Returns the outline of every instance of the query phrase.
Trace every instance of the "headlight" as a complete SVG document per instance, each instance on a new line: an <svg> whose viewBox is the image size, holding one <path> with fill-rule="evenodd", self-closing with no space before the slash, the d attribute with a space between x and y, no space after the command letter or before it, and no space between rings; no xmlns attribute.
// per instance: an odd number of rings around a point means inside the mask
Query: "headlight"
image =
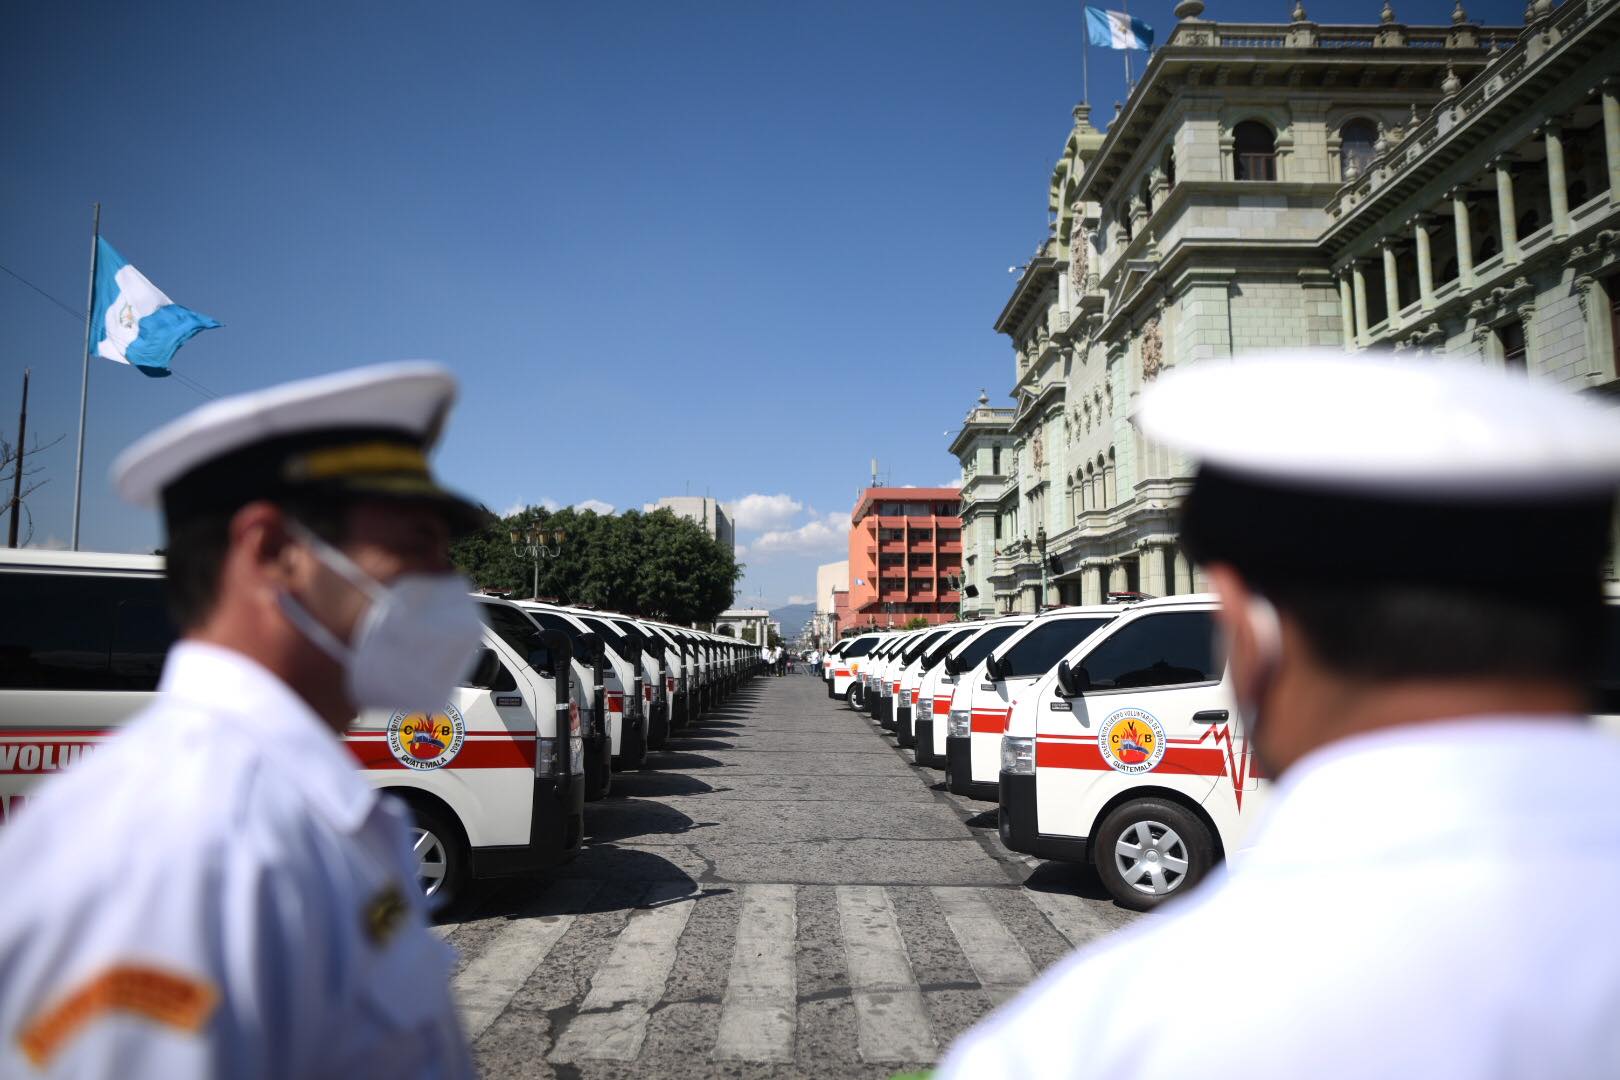
<svg viewBox="0 0 1620 1080"><path fill-rule="evenodd" d="M892 685L886 681L884 681L881 686L880 692L882 697L893 697Z"/></svg>
<svg viewBox="0 0 1620 1080"><path fill-rule="evenodd" d="M917 698L914 703L913 710L918 717L926 717L931 715L932 705L932 700L927 698Z"/></svg>
<svg viewBox="0 0 1620 1080"><path fill-rule="evenodd" d="M949 737L960 738L969 737L971 732L971 712L966 710L953 710L948 713L947 720L947 733Z"/></svg>
<svg viewBox="0 0 1620 1080"><path fill-rule="evenodd" d="M1013 737L1004 735L1001 742L1001 771L1012 775L1032 775L1035 770L1034 751L1035 739L1027 737Z"/></svg>

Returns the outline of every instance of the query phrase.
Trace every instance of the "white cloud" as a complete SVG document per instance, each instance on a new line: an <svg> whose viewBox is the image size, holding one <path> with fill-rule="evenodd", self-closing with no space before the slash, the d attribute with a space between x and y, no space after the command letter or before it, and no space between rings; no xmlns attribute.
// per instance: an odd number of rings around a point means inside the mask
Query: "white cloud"
<svg viewBox="0 0 1620 1080"><path fill-rule="evenodd" d="M500 516L504 518L520 513L532 507L537 507L549 511L560 509L560 504L555 500L548 498L543 498L538 503L527 500L518 500L503 511Z"/></svg>
<svg viewBox="0 0 1620 1080"><path fill-rule="evenodd" d="M602 515L611 515L615 509L615 505L596 499L587 499L573 504L573 508L580 511L592 511Z"/></svg>
<svg viewBox="0 0 1620 1080"><path fill-rule="evenodd" d="M801 594L793 594L788 597L787 603L791 605L798 604L808 604L813 602L811 597Z"/></svg>
<svg viewBox="0 0 1620 1080"><path fill-rule="evenodd" d="M804 507L802 503L786 494L769 495L753 493L746 495L730 504L729 510L737 529L749 531L780 529L788 525Z"/></svg>
<svg viewBox="0 0 1620 1080"><path fill-rule="evenodd" d="M847 550L847 539L850 526L849 514L842 512L836 512L812 520L794 529L767 531L754 540L750 546L751 551L757 558L777 554L830 554Z"/></svg>
<svg viewBox="0 0 1620 1080"><path fill-rule="evenodd" d="M40 540L33 540L24 545L25 547L38 550L59 551L64 551L68 549L68 543L53 533Z"/></svg>

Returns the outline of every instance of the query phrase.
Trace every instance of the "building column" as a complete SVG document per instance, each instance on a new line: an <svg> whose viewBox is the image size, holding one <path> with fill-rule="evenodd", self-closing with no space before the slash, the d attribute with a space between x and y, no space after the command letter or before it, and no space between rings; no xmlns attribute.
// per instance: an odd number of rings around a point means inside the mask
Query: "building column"
<svg viewBox="0 0 1620 1080"><path fill-rule="evenodd" d="M1186 594L1196 591L1196 584L1193 579L1192 567L1190 561L1182 550L1177 548L1174 555L1175 565L1175 583L1178 594Z"/></svg>
<svg viewBox="0 0 1620 1080"><path fill-rule="evenodd" d="M1472 250L1471 226L1466 199L1467 191L1459 186L1449 193L1452 203L1458 271L1459 290L1464 291L1471 289L1474 284L1474 272Z"/></svg>
<svg viewBox="0 0 1620 1080"><path fill-rule="evenodd" d="M1082 603L1089 605L1101 604L1102 600L1103 586L1102 571L1100 567L1093 565L1083 567L1082 576Z"/></svg>
<svg viewBox="0 0 1620 1080"><path fill-rule="evenodd" d="M1395 331L1400 324L1400 302L1396 260L1393 243L1387 239L1380 243L1384 281L1384 290L1386 302L1386 324L1389 331Z"/></svg>
<svg viewBox="0 0 1620 1080"><path fill-rule="evenodd" d="M1355 332L1358 341L1365 341L1369 329L1368 320L1367 287L1362 259L1357 259L1351 263L1353 290L1355 325Z"/></svg>
<svg viewBox="0 0 1620 1080"><path fill-rule="evenodd" d="M1504 155L1496 158L1492 163L1495 174L1503 265L1508 266L1517 264L1519 260L1518 242L1513 184L1509 159Z"/></svg>
<svg viewBox="0 0 1620 1080"><path fill-rule="evenodd" d="M1412 221L1415 242L1421 310L1427 312L1434 308L1434 284L1429 227L1430 219L1427 215L1419 214L1414 217Z"/></svg>
<svg viewBox="0 0 1620 1080"><path fill-rule="evenodd" d="M1155 596L1164 596L1169 594L1169 552L1167 547L1161 544L1155 544L1145 547L1141 554L1142 581L1141 586L1142 591Z"/></svg>
<svg viewBox="0 0 1620 1080"><path fill-rule="evenodd" d="M1343 342L1346 351L1354 348L1356 337L1353 294L1353 286L1350 279L1350 274L1347 269L1338 275L1338 287L1340 299Z"/></svg>
<svg viewBox="0 0 1620 1080"><path fill-rule="evenodd" d="M1108 565L1108 592L1123 592L1128 590L1128 577L1125 566L1121 561Z"/></svg>
<svg viewBox="0 0 1620 1080"><path fill-rule="evenodd" d="M1611 202L1620 202L1620 85L1611 80L1604 83L1601 90L1601 101L1608 175Z"/></svg>
<svg viewBox="0 0 1620 1080"><path fill-rule="evenodd" d="M1554 236L1561 238L1569 234L1570 224L1565 163L1561 126L1556 120L1550 120L1540 129L1543 137L1548 172L1549 196Z"/></svg>

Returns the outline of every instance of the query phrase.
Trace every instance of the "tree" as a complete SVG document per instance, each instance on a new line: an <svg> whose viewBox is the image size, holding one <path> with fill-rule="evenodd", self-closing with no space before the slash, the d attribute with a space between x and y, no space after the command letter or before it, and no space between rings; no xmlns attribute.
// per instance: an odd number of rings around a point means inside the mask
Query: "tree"
<svg viewBox="0 0 1620 1080"><path fill-rule="evenodd" d="M497 521L458 542L453 553L457 565L480 587L526 598L534 591L535 561L528 553L515 549L510 533L515 529L523 538L533 526L566 534L560 543L552 536L547 553L538 559L539 596L684 624L711 620L728 606L741 571L732 552L715 542L700 526L665 509L648 514L632 511L617 515L600 515L591 510L527 508Z"/></svg>
<svg viewBox="0 0 1620 1080"><path fill-rule="evenodd" d="M921 616L915 616L906 622L904 626L905 631L916 630L925 628L930 625L927 619Z"/></svg>
<svg viewBox="0 0 1620 1080"><path fill-rule="evenodd" d="M773 629L768 632L768 639L767 644L774 649L783 645L783 640L779 634Z"/></svg>
<svg viewBox="0 0 1620 1080"><path fill-rule="evenodd" d="M0 512L0 521L5 521L9 533L9 518L14 514L18 519L20 528L15 543L25 547L33 537L34 523L27 501L28 497L40 489L49 479L35 479L44 467L30 463L38 460L36 455L62 441L63 435L42 444L36 439L19 454L18 446L0 437ZM21 458L21 480L14 506L12 494L18 479L19 458Z"/></svg>

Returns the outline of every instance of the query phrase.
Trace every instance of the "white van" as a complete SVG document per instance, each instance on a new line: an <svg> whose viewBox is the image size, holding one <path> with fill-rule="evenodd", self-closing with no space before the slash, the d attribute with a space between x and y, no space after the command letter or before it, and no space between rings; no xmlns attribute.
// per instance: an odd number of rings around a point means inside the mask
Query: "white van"
<svg viewBox="0 0 1620 1080"><path fill-rule="evenodd" d="M1230 676L1216 643L1216 602L1211 596L1184 596L1132 604L1017 698L1002 745L999 778L1000 834L1008 848L1041 857L1093 864L1109 893L1122 905L1144 911L1191 887L1233 848L1241 824L1258 805L1261 780L1232 695Z"/></svg>
<svg viewBox="0 0 1620 1080"><path fill-rule="evenodd" d="M913 748L916 744L916 705L923 679L934 671L946 655L957 646L978 632L979 626L952 623L926 638L919 647L914 648L895 680L895 692L894 731L897 743L902 748Z"/></svg>
<svg viewBox="0 0 1620 1080"><path fill-rule="evenodd" d="M589 629L599 635L604 644L608 661L605 703L610 729L617 728L619 736L614 742L614 765L623 770L638 770L646 764L648 737L643 689L645 678L642 665L639 636L633 637L622 627L594 611L571 607L559 609L573 616Z"/></svg>
<svg viewBox="0 0 1620 1080"><path fill-rule="evenodd" d="M849 639L834 666L831 682L832 696L855 708L860 706L860 685L857 680L866 657L880 641L880 634L868 633Z"/></svg>
<svg viewBox="0 0 1620 1080"><path fill-rule="evenodd" d="M822 669L821 676L825 684L827 696L830 698L834 697L834 677L839 660L848 644L848 638L837 642L826 650L822 658Z"/></svg>
<svg viewBox="0 0 1620 1080"><path fill-rule="evenodd" d="M986 655L1029 621L1027 616L1013 616L972 625L969 636L958 640L937 664L931 667L920 680L913 705L914 761L919 765L943 769L947 762L946 740L949 714L960 678L975 671Z"/></svg>
<svg viewBox="0 0 1620 1080"><path fill-rule="evenodd" d="M906 651L917 632L893 632L872 652L863 668L861 675L863 685L862 702L866 712L884 728L892 727L891 697L892 693L890 674L902 653Z"/></svg>
<svg viewBox="0 0 1620 1080"><path fill-rule="evenodd" d="M565 613L531 601L514 601L540 629L560 632L569 638L573 650L571 696L580 702L582 735L584 751L584 796L587 801L597 801L611 792L613 758L616 750L614 739L619 736L616 727L611 731L606 709L605 688L612 676L607 673L608 664L605 647L599 635Z"/></svg>
<svg viewBox="0 0 1620 1080"><path fill-rule="evenodd" d="M451 901L468 878L521 873L550 867L573 857L583 839L583 749L566 690L571 651L566 638L540 633L514 606L480 597L487 632L473 669L442 710L431 714L369 711L357 717L343 737L372 785L401 797L414 811L419 880L428 896L440 903ZM26 796L39 781L90 753L153 697L174 631L167 616L160 557L22 550L0 553L0 610L13 616L0 621L0 823L25 810Z"/></svg>
<svg viewBox="0 0 1620 1080"><path fill-rule="evenodd" d="M1119 613L1119 606L1054 608L1035 617L984 658L970 678L961 680L949 711L946 746L949 789L956 794L989 801L997 799L997 775L1000 759L1000 740L1010 704L1079 643Z"/></svg>

